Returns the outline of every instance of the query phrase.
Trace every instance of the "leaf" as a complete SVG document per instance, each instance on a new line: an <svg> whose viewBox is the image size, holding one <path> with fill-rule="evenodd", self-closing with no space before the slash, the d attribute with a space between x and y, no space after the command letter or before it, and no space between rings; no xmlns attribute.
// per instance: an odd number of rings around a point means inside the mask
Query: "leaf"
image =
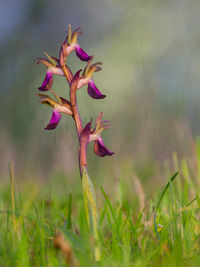
<svg viewBox="0 0 200 267"><path fill-rule="evenodd" d="M90 230L95 234L98 228L98 218L96 202L96 198L94 189L93 185L85 168L83 168L82 184L83 188L83 192L84 202L85 206L86 214L87 219Z"/></svg>
<svg viewBox="0 0 200 267"><path fill-rule="evenodd" d="M153 216L154 220L154 228L156 235L158 239L159 241L160 239L160 237L158 232L156 220L157 214L157 212L160 206L162 200L167 190L176 177L177 177L178 173L177 171L169 180L164 189L157 203L155 210L154 217Z"/></svg>
<svg viewBox="0 0 200 267"><path fill-rule="evenodd" d="M98 262L100 259L100 249L98 245L99 238L98 233L99 225L98 218L98 214L96 202L96 198L94 188L91 180L89 176L85 167L83 167L82 182L83 192L84 202L87 220L88 221L88 225L90 229L94 236L95 240L97 243L95 247L95 258Z"/></svg>
<svg viewBox="0 0 200 267"><path fill-rule="evenodd" d="M69 196L68 208L67 221L67 229L71 229L72 224L71 219L71 212L72 198L72 194L70 191Z"/></svg>
<svg viewBox="0 0 200 267"><path fill-rule="evenodd" d="M171 181L172 183L173 181L176 177L178 174L178 170L169 180L169 181L166 185L157 203L156 208L156 212L157 212L160 206L160 204L167 190L170 185Z"/></svg>
<svg viewBox="0 0 200 267"><path fill-rule="evenodd" d="M103 194L105 199L110 211L114 221L115 221L115 224L117 224L117 218L116 217L114 208L113 208L111 203L107 195L102 187L100 185L100 188Z"/></svg>

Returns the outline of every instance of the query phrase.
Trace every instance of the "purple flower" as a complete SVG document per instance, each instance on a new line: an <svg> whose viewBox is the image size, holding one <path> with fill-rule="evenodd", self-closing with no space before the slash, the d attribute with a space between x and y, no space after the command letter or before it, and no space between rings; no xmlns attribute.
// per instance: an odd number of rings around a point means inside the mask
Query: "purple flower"
<svg viewBox="0 0 200 267"><path fill-rule="evenodd" d="M103 142L102 138L100 134L105 129L109 129L111 125L109 121L103 120L105 121L102 121L103 113L102 111L97 118L96 121L94 130L91 129L91 125L92 121L86 124L86 125L81 134L80 141L79 159L81 167L82 168L84 167L82 166L87 166L87 147L90 142L94 141L94 150L95 154L101 157L107 156L111 156L115 153L107 149Z"/></svg>
<svg viewBox="0 0 200 267"><path fill-rule="evenodd" d="M113 152L112 152L106 148L101 137L99 137L94 143L94 150L95 154L101 157L107 156L111 156L115 153Z"/></svg>
<svg viewBox="0 0 200 267"><path fill-rule="evenodd" d="M88 85L87 91L90 97L94 98L95 99L102 99L106 97L106 95L102 94L96 86L92 78L93 73L101 70L101 68L99 65L103 63L99 62L98 62L91 65L91 60L92 62L93 57L91 57L86 66L83 72L83 74L80 78L77 87L77 89L80 89L82 86L87 85Z"/></svg>
<svg viewBox="0 0 200 267"><path fill-rule="evenodd" d="M106 95L102 94L101 93L96 86L93 80L90 80L88 84L88 86L87 91L90 96L91 97L95 99L102 99L106 97Z"/></svg>
<svg viewBox="0 0 200 267"><path fill-rule="evenodd" d="M79 59L83 61L87 61L91 58L90 57L79 45L76 45L75 48L76 54Z"/></svg>
<svg viewBox="0 0 200 267"><path fill-rule="evenodd" d="M40 98L40 103L45 104L53 108L53 111L52 116L48 124L45 128L47 130L52 130L56 128L62 116L61 117L61 113L66 113L64 114L72 115L71 105L69 101L61 97L58 99L60 99L60 103L57 102L53 99L47 95L43 94L37 94Z"/></svg>
<svg viewBox="0 0 200 267"><path fill-rule="evenodd" d="M49 56L46 52L44 52L46 56L47 56L49 60L48 60L44 58L40 58L36 59L36 64L44 64L47 68L47 70L45 78L42 84L38 89L41 91L47 91L51 89L53 82L53 77L54 73L56 75L64 76L64 74L62 70L58 64L57 65L55 61L54 60L58 61L56 60L58 59Z"/></svg>
<svg viewBox="0 0 200 267"><path fill-rule="evenodd" d="M52 116L48 124L45 128L45 130L52 130L56 128L61 118L61 115L56 108L55 110L54 108Z"/></svg>
<svg viewBox="0 0 200 267"><path fill-rule="evenodd" d="M72 52L75 50L78 58L83 61L87 61L91 58L80 46L77 42L77 38L81 33L82 35L81 28L78 28L71 32L71 25L68 25L68 34L65 40L62 45L60 52L60 61L62 61L66 60L67 56Z"/></svg>
<svg viewBox="0 0 200 267"><path fill-rule="evenodd" d="M48 91L51 87L53 83L53 76L51 71L47 71L45 78L42 84L38 89L38 90L43 91Z"/></svg>
<svg viewBox="0 0 200 267"><path fill-rule="evenodd" d="M94 150L95 154L101 157L107 156L111 156L115 153L113 152L112 152L106 148L103 142L101 135L100 135L103 130L105 130L109 129L111 125L109 121L106 120L102 121L103 113L104 112L100 112L99 116L97 117L94 130L90 132L89 142L95 141L94 142Z"/></svg>

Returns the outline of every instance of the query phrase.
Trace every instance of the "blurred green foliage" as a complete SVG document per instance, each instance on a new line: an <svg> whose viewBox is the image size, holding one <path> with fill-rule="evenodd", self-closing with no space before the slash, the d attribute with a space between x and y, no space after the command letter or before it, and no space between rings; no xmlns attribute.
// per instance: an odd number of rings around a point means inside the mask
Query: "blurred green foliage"
<svg viewBox="0 0 200 267"><path fill-rule="evenodd" d="M199 134L200 98L199 86L200 82L198 53L199 55L199 13L200 4L198 0L186 1L181 1L136 0L132 1L104 0L94 1L90 0L78 1L72 1L60 0L59 3L52 0L46 1L20 0L16 7L13 0L13 6L2 2L0 9L2 13L0 24L3 30L0 39L0 58L1 62L0 71L1 87L0 110L1 114L0 135L0 162L2 172L7 171L7 161L14 161L20 170L28 170L37 171L42 173L51 172L52 168L74 173L76 169L76 159L77 155L73 124L67 116L58 129L52 132L45 132L43 129L51 115L48 109L39 105L36 94L45 74L45 70L42 66L36 67L33 60L42 55L42 49L46 50L49 54L57 56L59 51L59 41L64 39L68 23L72 23L72 28L83 27L83 35L79 39L82 46L90 54L95 55L95 61L103 61L103 71L94 75L97 85L108 97L102 101L95 101L89 98L85 89L79 92L78 100L81 113L85 124L91 117L95 118L99 111L104 110L104 118L112 121L112 128L105 136L105 141L109 148L116 152L116 156L102 161L98 159L89 151L91 167L105 165L114 170L119 162L129 160L135 165L140 173L154 173L158 162L164 167L164 162L169 159L175 150L180 155L190 158L194 151L194 137ZM68 96L68 87L62 78L55 78L54 89L61 95ZM70 57L68 63L74 71L85 66L76 57Z"/></svg>

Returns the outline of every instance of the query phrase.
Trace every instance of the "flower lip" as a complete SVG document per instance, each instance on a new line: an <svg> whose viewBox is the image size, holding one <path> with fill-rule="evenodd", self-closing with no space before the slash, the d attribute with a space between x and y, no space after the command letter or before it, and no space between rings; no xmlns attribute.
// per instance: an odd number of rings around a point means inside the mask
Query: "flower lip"
<svg viewBox="0 0 200 267"><path fill-rule="evenodd" d="M45 78L41 86L41 87L38 88L38 90L43 91L48 91L51 87L53 83L52 71L51 73L51 71L47 71Z"/></svg>
<svg viewBox="0 0 200 267"><path fill-rule="evenodd" d="M80 46L77 41L78 36L81 34L82 34L81 28L80 27L75 29L72 33L71 29L71 25L69 23L68 28L68 33L63 43L61 43L61 47L60 54L59 59L60 57L60 63L61 61L63 65L64 63L64 62L69 54L75 50L76 52L77 57L79 57L79 59L83 61L87 61L91 58L90 57Z"/></svg>
<svg viewBox="0 0 200 267"><path fill-rule="evenodd" d="M94 151L96 155L102 157L107 156L111 156L115 153L113 152L112 152L106 148L101 137L99 137L94 143Z"/></svg>
<svg viewBox="0 0 200 267"><path fill-rule="evenodd" d="M52 130L56 128L62 116L61 115L56 108L53 110L53 112L52 116L48 124L45 128L45 130Z"/></svg>
<svg viewBox="0 0 200 267"><path fill-rule="evenodd" d="M96 86L92 78L93 73L101 70L101 68L99 65L103 64L101 62L97 62L91 65L92 59L93 61L93 56L91 56L86 66L83 71L82 75L79 80L77 85L77 89L79 89L83 86L87 84L88 86L87 91L90 97L94 98L95 99L102 99L106 97L106 95L102 94Z"/></svg>
<svg viewBox="0 0 200 267"><path fill-rule="evenodd" d="M102 94L96 86L93 80L88 78L84 78L82 75L79 80L77 85L77 89L79 89L85 85L88 85L87 91L90 97L92 97L94 99L102 99L106 97L106 95Z"/></svg>
<svg viewBox="0 0 200 267"><path fill-rule="evenodd" d="M81 137L81 142L85 142L86 144L86 149L88 144L89 143L93 141L94 141L94 150L95 154L101 157L107 156L111 156L115 153L113 152L112 152L106 148L103 142L101 135L100 135L103 130L106 129L110 128L110 126L111 126L109 121L105 120L102 121L103 113L104 112L100 112L99 116L97 117L94 130L91 129L91 126L92 120L88 123L86 125L82 132Z"/></svg>
<svg viewBox="0 0 200 267"><path fill-rule="evenodd" d="M35 60L37 65L42 64L46 66L47 70L45 78L42 84L38 89L38 90L43 91L47 91L52 88L53 82L53 74L57 75L64 76L63 70L61 68L59 64L59 59L58 59L55 57L49 56L44 50L43 52L48 59L44 58L36 58Z"/></svg>
<svg viewBox="0 0 200 267"><path fill-rule="evenodd" d="M77 57L81 60L84 61L88 61L90 58L90 56L78 45L76 45L75 48Z"/></svg>
<svg viewBox="0 0 200 267"><path fill-rule="evenodd" d="M90 80L89 84L88 82L88 87L87 91L90 96L91 97L95 99L102 99L106 97L106 95L102 94L98 89L95 84L93 80Z"/></svg>
<svg viewBox="0 0 200 267"><path fill-rule="evenodd" d="M64 74L62 70L59 66L55 66L57 67L48 67L45 78L41 86L41 87L38 88L38 90L43 91L47 91L52 88L53 82L53 74L61 76L64 76Z"/></svg>

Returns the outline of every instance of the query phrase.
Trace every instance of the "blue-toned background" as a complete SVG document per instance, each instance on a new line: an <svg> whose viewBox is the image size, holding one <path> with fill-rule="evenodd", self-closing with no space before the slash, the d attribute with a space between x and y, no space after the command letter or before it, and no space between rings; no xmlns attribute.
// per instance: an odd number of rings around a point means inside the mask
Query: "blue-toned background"
<svg viewBox="0 0 200 267"><path fill-rule="evenodd" d="M58 1L48 0L8 0L0 3L0 78L1 82L0 91L1 95L0 102L1 121L0 126L0 172L2 178L7 172L8 161L13 161L18 171L22 176L27 174L36 175L46 178L53 172L57 170L72 175L77 172L77 154L78 144L73 122L68 116L64 118L56 131L45 131L44 128L51 117L51 111L45 106L40 105L36 96L37 90L44 78L45 70L44 66L35 66L34 59L42 56L42 49L46 50L49 54L57 56L59 51L59 42L65 38L67 26L70 22L73 28L81 26L84 34L78 38L82 48L95 56L95 60L103 62L103 70L95 74L94 79L99 89L108 96L105 100L93 100L86 94L86 89L82 88L78 96L79 107L85 124L91 117L95 118L100 111L104 111L104 118L112 121L112 128L103 134L106 145L117 154L113 157L101 159L92 154L92 146L89 152L89 166L94 175L98 176L99 170L104 169L114 177L119 170L121 165L128 162L143 176L154 175L170 161L174 152L189 159L191 165L196 163L193 160L195 138L200 134L200 22L200 2L196 0L187 1L183 0L164 1L156 0L131 0L127 1L111 0ZM55 77L54 89L62 96L67 97L69 89L64 79L59 77ZM75 55L70 55L68 62L73 71L84 67L84 63L77 59Z"/></svg>

